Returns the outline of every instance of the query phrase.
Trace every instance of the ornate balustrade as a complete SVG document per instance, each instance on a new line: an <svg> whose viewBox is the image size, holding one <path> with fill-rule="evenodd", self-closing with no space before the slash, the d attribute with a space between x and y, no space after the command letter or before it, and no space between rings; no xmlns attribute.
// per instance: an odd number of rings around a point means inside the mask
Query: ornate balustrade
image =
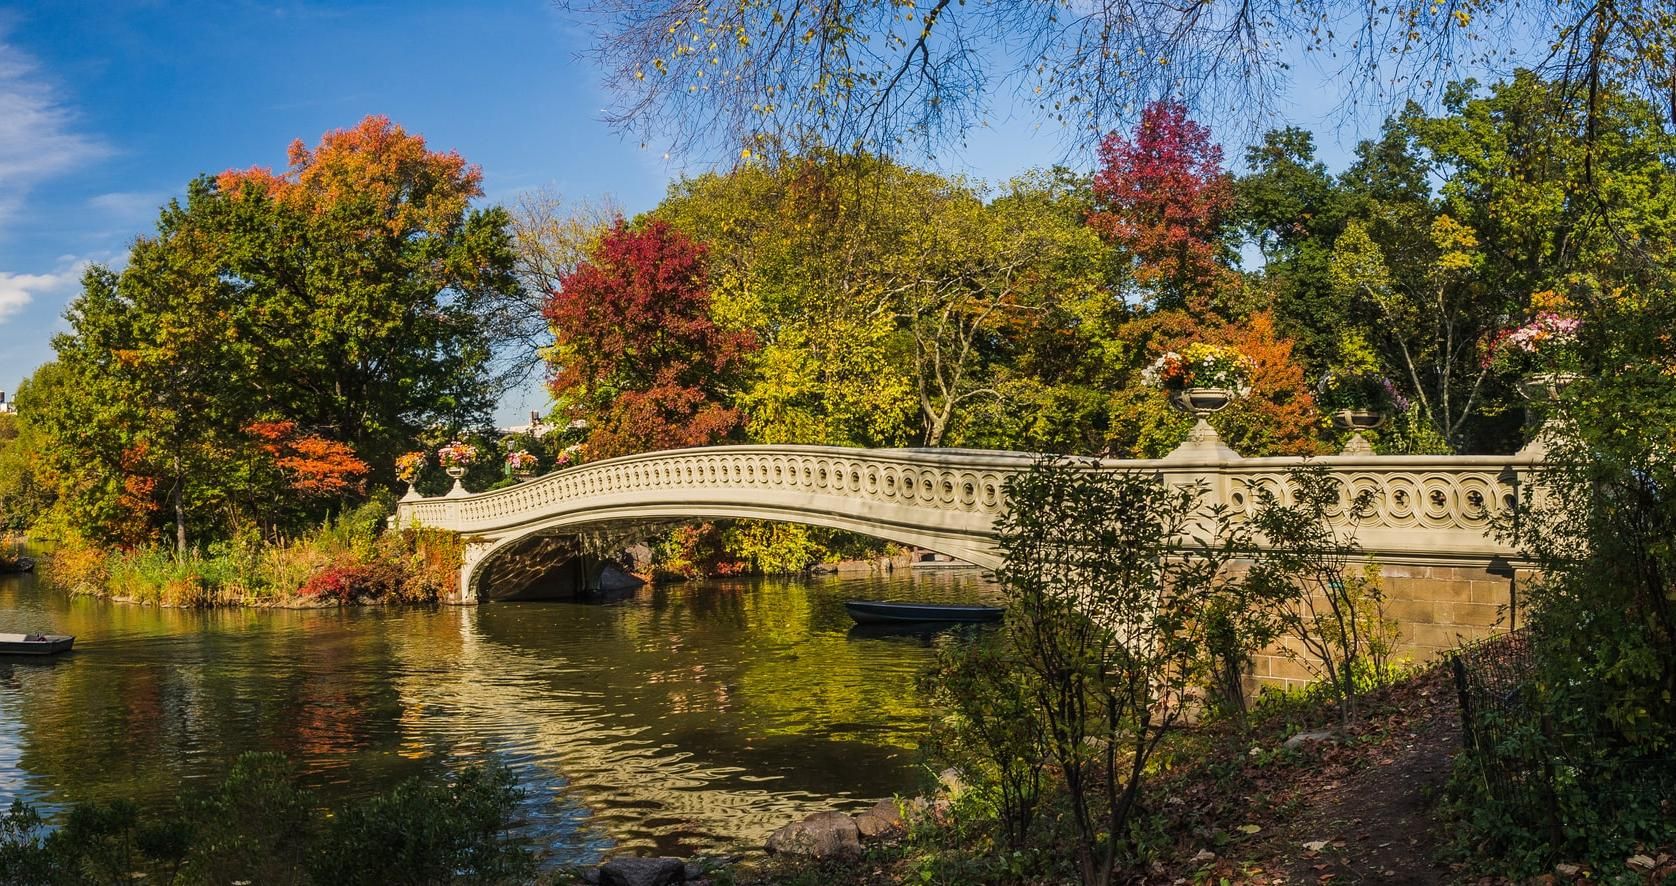
<svg viewBox="0 0 1676 886"><path fill-rule="evenodd" d="M1007 505L1004 490L1008 477L1031 466L1031 454L953 449L870 450L796 446L730 446L646 453L569 468L513 487L479 494L403 500L395 518L401 526L417 524L461 532L470 540L461 586L473 595L480 566L520 538L578 531L589 526L695 518L751 518L796 522L849 530L942 552L990 568L1000 565L992 526ZM1344 480L1345 498L1367 492L1372 510L1356 527L1356 538L1369 557L1387 563L1483 566L1513 554L1488 533L1494 513L1514 504L1539 456L1377 456L1362 454L1314 458L1307 463L1328 468ZM1243 458L1201 439L1163 459L1128 461L1084 459L1089 469L1150 471L1177 483L1205 482L1209 501L1242 513L1254 507L1262 488L1289 502L1288 472L1306 462L1298 458Z"/></svg>

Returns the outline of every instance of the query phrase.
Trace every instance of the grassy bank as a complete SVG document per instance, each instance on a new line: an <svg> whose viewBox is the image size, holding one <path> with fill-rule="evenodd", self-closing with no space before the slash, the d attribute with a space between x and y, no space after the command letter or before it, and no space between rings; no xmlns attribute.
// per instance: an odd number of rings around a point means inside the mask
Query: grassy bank
<svg viewBox="0 0 1676 886"><path fill-rule="evenodd" d="M1357 882L1391 869L1405 876L1404 882L1446 882L1460 872L1442 854L1447 837L1436 816L1436 797L1447 774L1459 733L1446 671L1438 666L1369 693L1363 717L1349 730L1341 729L1334 699L1323 691L1266 695L1245 721L1217 717L1172 734L1154 756L1150 796L1131 833L1139 854L1119 866L1118 882ZM923 802L908 801L910 829L900 840L870 847L861 859L818 861L773 858L741 874L742 883L796 886L858 886L876 883L1059 884L1076 882L1073 826L1062 779L1050 768L1043 770L1038 812L1024 841L1010 840L999 819L1000 786L984 773L964 773L953 790L941 784Z"/></svg>
<svg viewBox="0 0 1676 886"><path fill-rule="evenodd" d="M155 547L113 551L70 539L53 550L46 568L50 581L74 593L148 604L185 607L272 606L381 603L434 603L455 591L462 547L452 533L410 529L395 531L385 529L386 504L375 500L338 516L297 537L267 540L248 534L179 556L172 549Z"/></svg>
<svg viewBox="0 0 1676 886"><path fill-rule="evenodd" d="M1363 697L1363 715L1349 728L1340 727L1335 700L1321 690L1266 695L1244 722L1215 718L1172 735L1155 758L1151 796L1133 831L1140 853L1120 866L1114 882L1155 884L1450 883L1499 884L1533 882L1520 861L1478 843L1451 791L1463 765L1460 713L1449 668L1440 664L1409 673ZM1012 846L999 821L999 785L983 775L928 789L926 799L906 801L910 829L896 840L870 846L860 858L817 860L772 857L739 870L739 882L748 886L852 886L889 883L1043 886L1076 883L1072 827L1062 781L1050 770L1044 772L1039 814L1023 846ZM1654 840L1610 856L1564 855L1534 882L1676 883L1676 845Z"/></svg>

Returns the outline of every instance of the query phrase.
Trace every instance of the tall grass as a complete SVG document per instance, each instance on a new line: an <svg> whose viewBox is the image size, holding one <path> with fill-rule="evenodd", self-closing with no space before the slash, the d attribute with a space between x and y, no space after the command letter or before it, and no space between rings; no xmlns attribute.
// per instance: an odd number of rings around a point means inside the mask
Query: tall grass
<svg viewBox="0 0 1676 886"><path fill-rule="evenodd" d="M72 592L166 606L280 605L313 601L348 603L381 602L433 603L455 592L462 544L450 533L418 529L385 531L389 502L377 499L336 516L296 538L266 542L250 531L178 557L172 549L154 546L126 551L107 551L82 542L68 542L54 552L48 567L51 580Z"/></svg>

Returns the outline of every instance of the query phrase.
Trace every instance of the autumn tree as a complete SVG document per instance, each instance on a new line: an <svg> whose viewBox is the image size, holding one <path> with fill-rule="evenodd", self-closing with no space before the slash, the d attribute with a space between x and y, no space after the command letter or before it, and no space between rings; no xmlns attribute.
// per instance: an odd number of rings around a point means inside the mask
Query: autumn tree
<svg viewBox="0 0 1676 886"><path fill-rule="evenodd" d="M481 196L481 171L454 152L430 151L424 139L376 115L349 129L330 132L312 149L293 142L288 170L279 174L260 168L222 173L216 190L228 199L235 231L263 228L259 242L237 244L239 288L254 305L240 315L243 349L253 369L282 370L299 383L283 386L292 401L274 404L278 413L352 444L374 463L385 464L421 428L436 422L471 422L485 417L500 387L488 371L497 340L484 318L495 304L517 293L507 213L501 208L471 209L471 201Z"/></svg>
<svg viewBox="0 0 1676 886"><path fill-rule="evenodd" d="M483 319L486 305L516 289L505 212L470 208L481 192L479 172L456 154L436 151L386 118L370 117L354 128L328 133L314 149L295 142L285 172L257 168L197 179L160 213L156 233L135 241L122 272L93 268L68 313L70 330L53 341L71 395L41 413L53 441L44 447L53 474L63 480L58 500L95 539L146 540L166 522L177 550L294 503L297 516L315 518L356 489L356 482L333 482L311 489L264 486L243 469L266 445L249 428L275 422L294 426L296 443L341 468L353 460L383 467L424 427L483 421L496 388L489 369L496 338Z"/></svg>
<svg viewBox="0 0 1676 886"><path fill-rule="evenodd" d="M704 248L659 219L635 229L620 219L581 265L564 277L545 309L556 338L551 386L562 411L589 424L588 455L597 459L636 452L715 444L736 431L742 420L741 411L726 404L730 386L755 341L749 331L725 329L712 318Z"/></svg>
<svg viewBox="0 0 1676 886"><path fill-rule="evenodd" d="M654 213L705 244L714 312L727 326L751 330L760 346L750 357L734 401L747 416L746 434L753 440L768 443L899 446L917 437L911 375L884 266L911 226L912 201L887 199L890 192L921 195L928 189L910 170L882 166L861 158L804 157L773 164L753 164L722 174L708 174L678 183Z"/></svg>
<svg viewBox="0 0 1676 886"><path fill-rule="evenodd" d="M243 430L252 442L251 458L246 467L250 473L243 486L249 493L263 497L259 502L252 502L251 512L258 512L264 502L277 509L293 503L306 512L308 505L321 500L329 501L364 494L370 468L347 444L304 431L291 421L254 421ZM280 521L271 518L265 521L271 525Z"/></svg>
<svg viewBox="0 0 1676 886"><path fill-rule="evenodd" d="M1098 145L1099 167L1092 183L1098 209L1088 217L1090 223L1133 259L1133 283L1151 305L1166 308L1193 307L1200 311L1212 304L1216 295L1231 282L1225 228L1235 201L1231 177L1222 167L1222 149L1211 141L1209 129L1191 120L1184 104L1156 101L1145 108L1132 138L1113 131Z"/></svg>
<svg viewBox="0 0 1676 886"><path fill-rule="evenodd" d="M1105 248L1081 222L1086 202L1068 197L1048 176L1020 179L992 192L977 183L914 169L881 158L818 153L686 181L656 211L710 245L718 314L755 331L763 347L754 356L739 400L751 418L746 432L761 441L878 446L985 442L995 436L981 418L1005 409L995 403L1035 395L1013 370L1019 360L1045 358L1058 367L1082 359L1044 329L1057 324L1076 325L1080 310L1093 319L1104 296Z"/></svg>

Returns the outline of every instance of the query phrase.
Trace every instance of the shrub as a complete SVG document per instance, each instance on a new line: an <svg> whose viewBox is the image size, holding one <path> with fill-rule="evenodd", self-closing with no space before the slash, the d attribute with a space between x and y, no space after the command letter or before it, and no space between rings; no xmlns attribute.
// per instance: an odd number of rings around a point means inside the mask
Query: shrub
<svg viewBox="0 0 1676 886"><path fill-rule="evenodd" d="M1003 637L980 637L942 647L937 667L926 676L925 687L940 716L933 723L929 745L941 759L952 764L973 783L973 788L993 795L1003 835L1009 850L1024 850L1036 815L1047 758L1047 736L1034 706L1038 694L1031 675Z"/></svg>
<svg viewBox="0 0 1676 886"><path fill-rule="evenodd" d="M504 766L473 767L446 781L412 780L332 814L295 785L292 769L282 756L249 752L238 759L220 785L207 795L184 800L178 813L153 814L128 801L77 804L50 833L36 811L17 800L0 819L0 883L19 886L116 883L201 884L258 883L267 886L466 883L491 884L528 882L534 871L533 854L511 831L512 818L521 796Z"/></svg>
<svg viewBox="0 0 1676 886"><path fill-rule="evenodd" d="M507 826L522 796L508 770L473 767L460 772L449 784L439 784L410 779L388 792L349 807L333 819L310 865L314 882L348 886L400 883L498 883L526 877L533 871L533 858L522 842L508 835Z"/></svg>
<svg viewBox="0 0 1676 886"><path fill-rule="evenodd" d="M313 598L327 598L346 605L364 601L383 599L396 593L402 583L399 569L386 562L372 561L331 566L309 578L298 591L301 596Z"/></svg>
<svg viewBox="0 0 1676 886"><path fill-rule="evenodd" d="M1204 485L1176 486L1145 472L1089 471L1061 459L1046 459L1007 482L1008 512L996 521L1005 564L996 572L1009 602L1005 634L1031 695L1027 710L1041 725L1048 755L1064 782L1079 873L1084 884L1110 884L1118 863L1139 853L1132 831L1153 752L1198 701L1204 666L1205 624L1199 614L1224 594L1232 552L1244 548L1243 534L1224 507L1204 505Z"/></svg>
<svg viewBox="0 0 1676 886"><path fill-rule="evenodd" d="M1534 876L1563 858L1617 869L1636 846L1669 845L1676 835L1676 649L1676 464L1671 445L1676 429L1676 344L1668 333L1676 319L1667 279L1609 294L1584 292L1584 321L1564 331L1580 338L1576 351L1589 374L1564 390L1544 435L1546 463L1530 480L1516 510L1499 521L1502 535L1538 566L1537 579L1522 581L1524 619L1530 638L1529 665L1503 696L1518 702L1495 724L1499 739L1466 755L1449 786L1463 850L1478 858L1500 856L1502 870L1517 877ZM1519 773L1519 791L1508 791L1489 775L1497 769Z"/></svg>
<svg viewBox="0 0 1676 886"><path fill-rule="evenodd" d="M1254 597L1274 604L1266 610L1279 630L1297 640L1304 651L1291 656L1338 695L1341 722L1346 726L1357 716L1357 700L1362 691L1387 679L1397 624L1385 616L1377 566L1353 572L1349 560L1359 549L1355 537L1357 524L1370 512L1372 492L1346 497L1340 480L1321 467L1302 467L1289 472L1286 482L1292 491L1293 503L1283 504L1269 487L1259 488L1251 525L1266 541L1266 550L1257 554L1247 580Z"/></svg>

